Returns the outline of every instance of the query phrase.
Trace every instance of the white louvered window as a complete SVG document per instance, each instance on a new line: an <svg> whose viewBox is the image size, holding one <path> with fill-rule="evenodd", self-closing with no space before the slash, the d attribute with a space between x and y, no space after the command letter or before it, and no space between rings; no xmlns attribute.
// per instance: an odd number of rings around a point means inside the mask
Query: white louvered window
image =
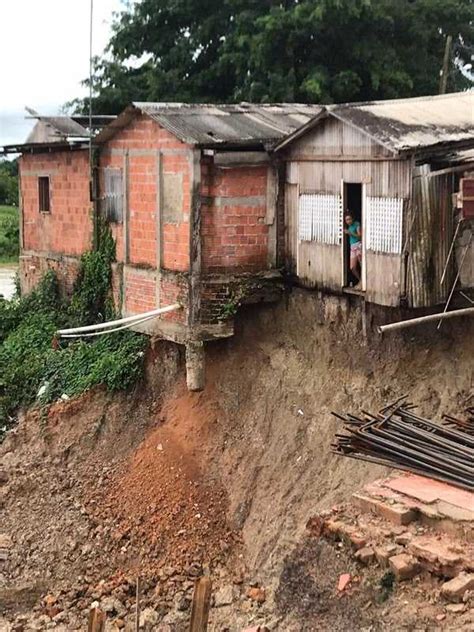
<svg viewBox="0 0 474 632"><path fill-rule="evenodd" d="M403 204L404 200L400 198L378 197L368 197L365 226L365 230L366 248L370 251L393 254L400 254L402 249Z"/></svg>
<svg viewBox="0 0 474 632"><path fill-rule="evenodd" d="M103 211L106 219L111 222L121 223L123 219L123 178L121 169L110 168L106 168L104 172L104 194L102 199L103 207Z"/></svg>
<svg viewBox="0 0 474 632"><path fill-rule="evenodd" d="M314 241L323 243L336 245L340 243L342 234L342 196L310 193L302 193L299 198L299 239L302 241Z"/></svg>

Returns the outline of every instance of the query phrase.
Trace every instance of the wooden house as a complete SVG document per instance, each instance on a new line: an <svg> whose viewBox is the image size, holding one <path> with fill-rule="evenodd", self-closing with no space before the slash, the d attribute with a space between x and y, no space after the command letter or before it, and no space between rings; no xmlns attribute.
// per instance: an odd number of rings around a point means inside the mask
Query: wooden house
<svg viewBox="0 0 474 632"><path fill-rule="evenodd" d="M440 96L329 106L308 123L282 141L276 148L276 155L286 164L285 205L285 246L287 267L301 285L337 293L358 293L368 302L389 306L429 307L445 301L456 278L455 257L450 257L452 251L463 252L463 245L452 240L472 233L467 195L463 205L462 188L474 174L474 91ZM344 215L348 210L362 225L361 289L352 289L348 260L348 244L344 232ZM464 258L462 280L465 287L473 287L474 244L470 240Z"/></svg>

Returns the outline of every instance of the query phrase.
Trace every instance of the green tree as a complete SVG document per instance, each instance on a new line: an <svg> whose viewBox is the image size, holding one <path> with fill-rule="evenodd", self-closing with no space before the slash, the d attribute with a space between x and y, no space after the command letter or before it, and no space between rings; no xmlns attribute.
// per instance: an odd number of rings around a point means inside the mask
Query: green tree
<svg viewBox="0 0 474 632"><path fill-rule="evenodd" d="M0 160L0 205L18 206L18 166L17 161Z"/></svg>
<svg viewBox="0 0 474 632"><path fill-rule="evenodd" d="M446 35L451 34L456 42L468 44L473 41L473 0L258 0L140 0L116 17L106 59L96 59L93 81L96 112L118 112L132 100L223 102L245 100L261 102L270 101L336 102L422 95L437 92ZM467 82L453 63L448 86L450 90L460 89Z"/></svg>

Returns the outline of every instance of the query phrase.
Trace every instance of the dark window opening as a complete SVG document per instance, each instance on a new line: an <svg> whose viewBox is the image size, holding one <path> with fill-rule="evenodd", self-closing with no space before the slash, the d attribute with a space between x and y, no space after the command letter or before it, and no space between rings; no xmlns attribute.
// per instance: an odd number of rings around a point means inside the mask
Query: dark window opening
<svg viewBox="0 0 474 632"><path fill-rule="evenodd" d="M51 209L50 208L50 181L48 176L43 176L38 178L39 204L39 212L49 213Z"/></svg>
<svg viewBox="0 0 474 632"><path fill-rule="evenodd" d="M347 214L352 215L353 219L361 224L361 232L363 232L362 203L362 184L358 183L344 183L344 228L347 229L346 221L345 219ZM353 287L359 284L359 280L351 270L350 241L349 236L344 233L344 259L345 263L344 268L344 286L348 286ZM362 279L362 265L359 263L358 272Z"/></svg>

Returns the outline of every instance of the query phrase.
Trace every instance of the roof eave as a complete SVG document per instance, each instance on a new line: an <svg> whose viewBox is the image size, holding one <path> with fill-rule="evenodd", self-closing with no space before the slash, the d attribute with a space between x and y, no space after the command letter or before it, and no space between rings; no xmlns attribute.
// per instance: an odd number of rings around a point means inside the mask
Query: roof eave
<svg viewBox="0 0 474 632"><path fill-rule="evenodd" d="M10 145L6 145L1 148L0 155L33 153L49 153L53 151L61 151L70 150L87 149L89 144L88 141L74 141L70 142L35 143L27 143Z"/></svg>

